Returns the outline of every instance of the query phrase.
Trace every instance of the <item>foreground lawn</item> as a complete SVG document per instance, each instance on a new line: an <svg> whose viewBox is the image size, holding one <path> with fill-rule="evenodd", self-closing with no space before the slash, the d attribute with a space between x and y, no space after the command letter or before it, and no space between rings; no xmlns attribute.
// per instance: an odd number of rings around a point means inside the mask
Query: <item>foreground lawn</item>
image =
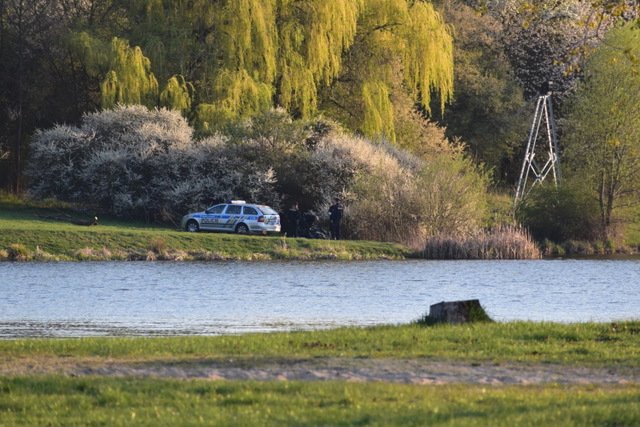
<svg viewBox="0 0 640 427"><path fill-rule="evenodd" d="M125 222L101 217L97 226L73 225L68 218L88 218L92 215L81 215L67 208L42 204L30 204L19 199L12 199L7 196L0 196L0 259L35 260L140 260L148 259L193 260L237 259L242 260L269 259L398 259L410 256L410 250L399 245L376 242L352 241L333 241L285 238L280 236L243 236L219 233L186 233L170 227L165 228L136 222Z"/></svg>
<svg viewBox="0 0 640 427"><path fill-rule="evenodd" d="M607 367L622 372L640 367L640 321L612 323L558 324L522 322L429 326L408 325L367 328L346 328L324 331L209 337L41 339L0 340L0 426L147 425L231 425L254 426L271 425L396 425L525 426L529 425L628 426L640 425L640 385L565 385L553 384L522 386L471 384L424 385L377 382L356 383L343 381L227 381L199 379L181 379L99 376L71 377L59 374L71 365L88 367L121 362L160 361L179 366L180 362L233 360L234 366L251 367L266 359L295 360L329 357L357 360L364 358L424 358L454 361L502 363L517 367L519 363L540 366L551 363L575 367Z"/></svg>
<svg viewBox="0 0 640 427"><path fill-rule="evenodd" d="M178 381L174 380L46 377L0 379L0 426L133 425L244 425L396 425L400 426L415 425L505 426L524 425L608 425L631 426L640 423L640 388L632 386L603 387L581 386L562 387L554 385L539 387L431 386L373 383L362 384L335 382L302 383L298 382L214 382L203 380Z"/></svg>
<svg viewBox="0 0 640 427"><path fill-rule="evenodd" d="M481 323L469 325L443 325L427 327L415 325L389 326L366 328L345 328L323 331L208 337L124 338L37 339L0 340L0 362L4 359L5 364L30 363L30 359L36 360L53 358L68 361L76 359L138 361L161 360L165 361L225 358L312 358L316 357L395 358L432 358L472 362L476 361L534 363L552 363L593 366L640 367L640 320L631 322L566 324L522 322L498 323Z"/></svg>

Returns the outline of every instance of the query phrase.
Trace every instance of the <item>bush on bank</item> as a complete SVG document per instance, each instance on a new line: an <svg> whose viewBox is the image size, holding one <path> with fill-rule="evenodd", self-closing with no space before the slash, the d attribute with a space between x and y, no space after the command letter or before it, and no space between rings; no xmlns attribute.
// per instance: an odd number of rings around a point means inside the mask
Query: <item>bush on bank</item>
<svg viewBox="0 0 640 427"><path fill-rule="evenodd" d="M609 227L609 238L605 238L601 225L597 200L589 194L583 183L579 182L565 181L557 187L552 185L535 187L517 208L516 217L531 233L536 240L541 243L542 251L545 256L584 256L599 255L632 254L638 252L638 246L633 239L626 241L624 229L624 221L621 220Z"/></svg>
<svg viewBox="0 0 640 427"><path fill-rule="evenodd" d="M376 143L346 134L336 124L320 119L313 122L294 121L282 110L273 110L244 122L230 123L224 133L201 139L194 139L192 129L178 112L161 109L150 110L141 106L120 106L114 109L85 115L80 126L61 125L37 132L32 143L28 173L31 195L36 198L53 198L94 207L101 212L127 218L176 223L183 214L227 199L238 198L269 204L281 211L297 200L303 210L312 210L325 219L333 197L340 196L346 203L345 235L353 238L396 242L419 246L426 238L437 234L470 235L478 229L485 214L487 177L464 154L461 148L445 140L443 132L423 144L434 148L419 157L384 143Z"/></svg>
<svg viewBox="0 0 640 427"><path fill-rule="evenodd" d="M600 236L597 201L587 194L582 186L569 183L564 183L557 187L552 185L535 187L518 207L516 214L518 218L531 232L538 241L548 239L554 242L564 242L572 240L594 241Z"/></svg>

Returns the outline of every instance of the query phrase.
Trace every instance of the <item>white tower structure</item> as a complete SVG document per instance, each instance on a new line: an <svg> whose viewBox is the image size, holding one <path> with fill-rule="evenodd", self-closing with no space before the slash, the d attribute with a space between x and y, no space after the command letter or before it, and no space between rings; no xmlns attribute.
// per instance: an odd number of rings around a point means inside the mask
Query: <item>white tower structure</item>
<svg viewBox="0 0 640 427"><path fill-rule="evenodd" d="M551 81L545 85L546 93L538 97L532 124L527 142L526 149L515 197L515 204L521 201L531 190L536 185L543 182L551 172L555 185L560 181L559 153L551 96Z"/></svg>

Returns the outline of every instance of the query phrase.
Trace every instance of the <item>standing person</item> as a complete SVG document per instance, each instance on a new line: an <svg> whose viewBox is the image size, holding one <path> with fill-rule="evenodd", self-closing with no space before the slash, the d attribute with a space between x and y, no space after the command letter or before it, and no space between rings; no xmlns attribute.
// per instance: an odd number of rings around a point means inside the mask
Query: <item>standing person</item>
<svg viewBox="0 0 640 427"><path fill-rule="evenodd" d="M339 199L335 197L334 203L329 209L329 216L331 232L331 239L336 240L340 240L340 224L343 214L344 208Z"/></svg>
<svg viewBox="0 0 640 427"><path fill-rule="evenodd" d="M298 237L298 229L300 217L300 213L298 207L298 203L294 202L293 204L286 213L287 222L286 233L287 237Z"/></svg>

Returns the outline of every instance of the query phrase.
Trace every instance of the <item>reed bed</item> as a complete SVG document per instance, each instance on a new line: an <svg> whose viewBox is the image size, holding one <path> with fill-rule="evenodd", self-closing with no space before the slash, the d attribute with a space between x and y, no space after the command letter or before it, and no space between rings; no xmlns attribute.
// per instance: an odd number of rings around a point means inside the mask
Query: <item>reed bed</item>
<svg viewBox="0 0 640 427"><path fill-rule="evenodd" d="M484 230L476 235L465 238L459 238L444 236L438 236L428 239L421 256L427 259L538 259L542 257L540 250L529 233L520 227L512 225L505 225L488 230Z"/></svg>

